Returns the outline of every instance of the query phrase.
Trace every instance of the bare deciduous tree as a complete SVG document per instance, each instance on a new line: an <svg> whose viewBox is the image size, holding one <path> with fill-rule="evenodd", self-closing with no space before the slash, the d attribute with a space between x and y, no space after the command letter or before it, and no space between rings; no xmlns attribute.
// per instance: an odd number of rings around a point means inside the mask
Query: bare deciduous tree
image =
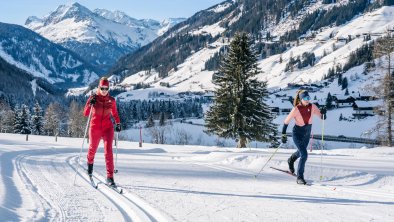
<svg viewBox="0 0 394 222"><path fill-rule="evenodd" d="M82 137L84 134L85 127L87 119L88 118L84 118L83 113L83 107L76 102L74 101L72 101L70 105L69 120L68 118L69 123L68 132L70 136L75 137Z"/></svg>
<svg viewBox="0 0 394 222"><path fill-rule="evenodd" d="M59 104L51 103L47 108L45 113L44 122L45 122L44 129L48 136L49 135L53 136L55 135L59 135L61 128L60 124L61 122L61 114L60 116L61 110Z"/></svg>
<svg viewBox="0 0 394 222"><path fill-rule="evenodd" d="M376 41L374 49L374 53L375 57L380 58L387 60L387 62L378 63L384 72L384 76L381 81L378 87L374 87L374 91L379 98L383 100L383 104L378 108L378 113L380 117L376 127L376 131L378 132L378 137L385 145L392 146L393 144L393 129L394 97L394 88L393 65L391 61L392 57L392 52L394 52L394 37L389 32L386 36Z"/></svg>

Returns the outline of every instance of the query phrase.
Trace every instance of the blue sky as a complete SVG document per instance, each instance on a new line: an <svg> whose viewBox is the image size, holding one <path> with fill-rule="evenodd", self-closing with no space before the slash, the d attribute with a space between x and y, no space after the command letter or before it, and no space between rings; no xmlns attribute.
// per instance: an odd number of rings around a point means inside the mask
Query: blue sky
<svg viewBox="0 0 394 222"><path fill-rule="evenodd" d="M161 20L166 18L189 17L199 11L224 1L225 0L81 0L77 1L63 0L2 0L0 8L0 22L18 24L23 25L28 16L33 16L42 17L55 10L60 4L72 4L73 2L77 2L85 6L91 10L98 8L102 8L110 10L119 10L124 12L130 16L138 19L147 18Z"/></svg>

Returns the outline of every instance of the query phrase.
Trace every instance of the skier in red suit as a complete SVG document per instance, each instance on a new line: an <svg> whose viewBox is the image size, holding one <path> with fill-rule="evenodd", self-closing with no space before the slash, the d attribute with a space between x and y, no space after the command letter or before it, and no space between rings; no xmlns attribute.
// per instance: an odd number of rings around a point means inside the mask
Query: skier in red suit
<svg viewBox="0 0 394 222"><path fill-rule="evenodd" d="M84 116L89 116L91 110L92 114L90 122L89 135L89 140L90 142L87 156L88 174L91 175L93 171L94 158L100 141L102 138L104 142L104 150L107 174L107 183L112 186L116 186L113 178L114 168L112 144L114 136L114 125L111 119L111 115L114 119L116 125L115 130L118 132L122 131L116 105L115 99L109 95L109 81L106 77L100 79L97 93L89 97L84 109Z"/></svg>

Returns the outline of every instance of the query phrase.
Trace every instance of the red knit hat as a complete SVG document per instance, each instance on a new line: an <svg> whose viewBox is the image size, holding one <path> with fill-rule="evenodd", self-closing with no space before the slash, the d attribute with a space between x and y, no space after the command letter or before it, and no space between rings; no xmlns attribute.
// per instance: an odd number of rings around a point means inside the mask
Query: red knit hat
<svg viewBox="0 0 394 222"><path fill-rule="evenodd" d="M101 78L99 84L99 86L104 86L109 87L109 82L107 78Z"/></svg>

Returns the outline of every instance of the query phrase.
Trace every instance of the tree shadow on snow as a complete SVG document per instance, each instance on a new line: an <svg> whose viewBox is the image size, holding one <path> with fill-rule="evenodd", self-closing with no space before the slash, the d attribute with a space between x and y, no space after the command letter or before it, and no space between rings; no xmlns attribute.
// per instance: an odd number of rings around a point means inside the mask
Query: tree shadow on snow
<svg viewBox="0 0 394 222"><path fill-rule="evenodd" d="M315 203L324 204L346 205L367 204L377 204L390 205L394 205L394 202L376 201L364 200L360 200L341 198L317 197L309 196L287 195L282 194L262 195L252 195L229 193L225 193L202 191L181 189L179 188L168 188L149 186L133 186L133 189L140 190L145 190L163 192L178 193L193 194L198 195L217 196L230 197L253 198L270 199L285 200L297 202Z"/></svg>

